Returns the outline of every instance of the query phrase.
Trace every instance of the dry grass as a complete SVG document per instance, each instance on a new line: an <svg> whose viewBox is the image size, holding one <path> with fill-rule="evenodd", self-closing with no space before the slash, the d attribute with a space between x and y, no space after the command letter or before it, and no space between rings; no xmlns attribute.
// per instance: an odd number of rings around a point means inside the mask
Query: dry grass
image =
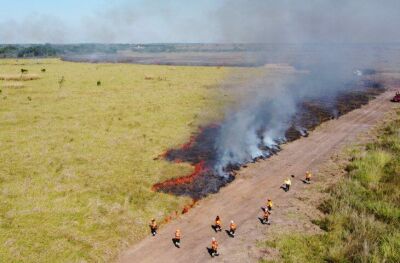
<svg viewBox="0 0 400 263"><path fill-rule="evenodd" d="M192 67L119 64L93 64L62 62L56 59L42 60L23 60L23 67L32 73L40 74L41 78L31 82L23 89L2 89L0 98L0 262L109 262L114 260L119 251L148 235L148 221L153 217L160 220L183 208L191 199L151 191L153 184L174 177L186 175L193 170L188 164L172 164L164 160L152 160L167 149L183 144L200 125L220 118L223 105L232 93L232 88L216 89L232 70L236 80L254 69L202 67ZM0 60L1 76L14 76L22 67L14 60ZM42 68L46 68L46 74L38 73ZM0 80L1 87L4 81Z"/></svg>
<svg viewBox="0 0 400 263"><path fill-rule="evenodd" d="M26 86L21 82L4 82L2 85L3 88L23 88Z"/></svg>
<svg viewBox="0 0 400 263"><path fill-rule="evenodd" d="M400 110L396 119L385 125L379 132L379 136L375 142L369 144L363 149L354 149L349 159L353 161L346 167L347 175L340 179L338 183L329 189L329 197L318 208L327 215L322 219L315 221L325 233L318 235L308 235L304 233L292 233L277 237L272 241L265 242L264 246L279 249L281 256L277 262L400 262L400 202L399 178L400 164ZM267 259L260 262L269 262Z"/></svg>
<svg viewBox="0 0 400 263"><path fill-rule="evenodd" d="M36 74L1 74L0 76L0 80L9 81L27 81L36 80L41 79L39 78L41 77Z"/></svg>
<svg viewBox="0 0 400 263"><path fill-rule="evenodd" d="M24 67L31 72L39 72L45 66L47 70L40 79L31 82L23 89L2 89L0 97L0 262L111 262L122 248L141 239L148 234L147 221L154 216L159 220L180 209L191 200L151 191L151 187L154 183L191 172L192 168L185 164L172 164L163 160L152 160L168 148L184 143L198 125L218 116L218 104L215 100L216 88L229 70L209 67L176 67L171 71L168 66L155 66L120 64L91 64L63 62L53 59L42 60L40 64L33 60L24 60ZM20 69L20 65L14 65L16 60L0 60L0 68L3 78L11 79ZM166 76L164 81L147 81L144 76ZM65 80L61 88L58 83L62 75ZM0 86L8 85L0 79ZM102 86L97 86L97 81L101 81Z"/></svg>

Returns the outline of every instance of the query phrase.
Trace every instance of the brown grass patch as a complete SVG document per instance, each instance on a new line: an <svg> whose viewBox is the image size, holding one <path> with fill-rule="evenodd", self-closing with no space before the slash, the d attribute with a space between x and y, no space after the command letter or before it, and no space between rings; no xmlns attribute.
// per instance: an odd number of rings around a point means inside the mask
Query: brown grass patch
<svg viewBox="0 0 400 263"><path fill-rule="evenodd" d="M23 88L26 86L21 82L6 82L1 86L4 88Z"/></svg>
<svg viewBox="0 0 400 263"><path fill-rule="evenodd" d="M0 75L0 80L11 81L27 81L40 79L40 77L38 75L34 74L2 74L4 75Z"/></svg>

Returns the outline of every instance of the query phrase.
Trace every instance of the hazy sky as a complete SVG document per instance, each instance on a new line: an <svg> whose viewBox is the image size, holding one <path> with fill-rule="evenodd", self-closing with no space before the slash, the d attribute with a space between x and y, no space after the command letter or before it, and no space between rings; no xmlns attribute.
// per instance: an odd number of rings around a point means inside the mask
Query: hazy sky
<svg viewBox="0 0 400 263"><path fill-rule="evenodd" d="M200 0L113 0L0 0L0 43L69 43L92 42L117 43L181 42L296 42L400 42L400 0Z"/></svg>

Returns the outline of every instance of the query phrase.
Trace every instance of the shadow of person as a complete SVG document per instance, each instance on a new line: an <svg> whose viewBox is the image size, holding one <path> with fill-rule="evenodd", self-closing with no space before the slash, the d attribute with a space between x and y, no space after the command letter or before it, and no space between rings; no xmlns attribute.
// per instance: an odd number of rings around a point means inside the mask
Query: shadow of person
<svg viewBox="0 0 400 263"><path fill-rule="evenodd" d="M300 180L305 184L310 184L310 181L308 181L304 179Z"/></svg>
<svg viewBox="0 0 400 263"><path fill-rule="evenodd" d="M211 228L217 233L219 231L220 231L218 227L215 225L211 225Z"/></svg>
<svg viewBox="0 0 400 263"><path fill-rule="evenodd" d="M206 247L206 248L208 252L211 257L219 256L219 253L218 252L213 250L212 248Z"/></svg>
<svg viewBox="0 0 400 263"><path fill-rule="evenodd" d="M263 218L259 217L257 218L259 219L261 224L266 225L264 224L270 225L270 221L265 222Z"/></svg>
<svg viewBox="0 0 400 263"><path fill-rule="evenodd" d="M180 248L180 240L176 238L172 238L172 241L175 247Z"/></svg>
<svg viewBox="0 0 400 263"><path fill-rule="evenodd" d="M229 237L234 238L235 236L231 234L232 233L228 230L225 230L225 231Z"/></svg>
<svg viewBox="0 0 400 263"><path fill-rule="evenodd" d="M212 248L206 247L207 250L210 256L213 257L213 252Z"/></svg>

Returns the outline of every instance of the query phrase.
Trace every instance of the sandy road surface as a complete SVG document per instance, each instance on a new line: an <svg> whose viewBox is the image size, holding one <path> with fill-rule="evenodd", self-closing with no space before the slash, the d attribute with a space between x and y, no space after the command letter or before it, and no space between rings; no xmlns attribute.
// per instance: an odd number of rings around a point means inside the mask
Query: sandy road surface
<svg viewBox="0 0 400 263"><path fill-rule="evenodd" d="M309 138L303 138L283 146L283 151L269 159L249 165L238 173L237 179L218 193L202 201L187 214L180 217L162 228L156 237L149 237L122 253L119 259L122 263L133 262L206 262L210 261L219 262L256 262L258 258L254 253L256 240L263 239L263 235L268 234L268 226L260 224L257 216L261 216L260 208L268 197L274 200L276 210L286 205L285 200L291 198L298 191L304 190L307 186L300 182L299 178L310 168L314 171L343 146L356 139L357 135L367 131L380 121L391 108L398 106L388 100L393 96L393 91L387 91L368 104L343 116L337 120L330 121L323 124L310 134ZM233 238L228 237L225 232L215 233L210 227L216 215L221 216L225 228L232 218L238 224L237 236ZM220 242L220 256L212 259L207 251L213 236ZM279 188L285 178L291 174L297 175L292 184L293 191L286 193ZM171 240L176 228L182 229L182 243L180 249L174 247ZM279 221L279 214L274 212L271 217L273 222Z"/></svg>

